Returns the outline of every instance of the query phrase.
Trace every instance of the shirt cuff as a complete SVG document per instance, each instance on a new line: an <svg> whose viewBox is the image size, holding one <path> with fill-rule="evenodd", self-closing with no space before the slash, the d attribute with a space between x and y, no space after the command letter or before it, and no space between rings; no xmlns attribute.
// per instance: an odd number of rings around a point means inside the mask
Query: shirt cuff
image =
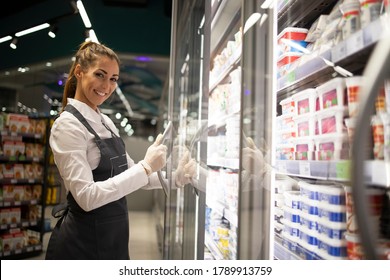
<svg viewBox="0 0 390 280"><path fill-rule="evenodd" d="M142 160L139 163L142 165L148 177L149 176L150 176L152 172L152 170L150 166L146 161Z"/></svg>

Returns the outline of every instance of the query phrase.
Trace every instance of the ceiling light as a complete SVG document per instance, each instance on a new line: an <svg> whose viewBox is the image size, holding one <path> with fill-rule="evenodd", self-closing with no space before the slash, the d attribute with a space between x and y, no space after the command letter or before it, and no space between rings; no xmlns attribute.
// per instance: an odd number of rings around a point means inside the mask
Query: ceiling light
<svg viewBox="0 0 390 280"><path fill-rule="evenodd" d="M10 46L12 49L16 49L17 48L17 44L16 46L18 40L16 39L18 38L13 38L12 43L11 41Z"/></svg>
<svg viewBox="0 0 390 280"><path fill-rule="evenodd" d="M95 31L92 29L90 29L88 33L89 35L88 37L92 42L99 43L99 42L96 35Z"/></svg>
<svg viewBox="0 0 390 280"><path fill-rule="evenodd" d="M15 34L16 37L20 37L37 31L50 27L50 24L46 23L44 23L39 25L38 25L27 29L16 33Z"/></svg>
<svg viewBox="0 0 390 280"><path fill-rule="evenodd" d="M83 4L81 0L78 0L77 3L77 7L79 11L81 17L86 28L91 28L92 26L90 21Z"/></svg>
<svg viewBox="0 0 390 280"><path fill-rule="evenodd" d="M56 36L56 32L57 34L58 28L56 26L52 26L49 31L48 34L51 38L55 38Z"/></svg>
<svg viewBox="0 0 390 280"><path fill-rule="evenodd" d="M2 43L8 41L12 39L12 36L8 36L10 35L0 38L0 43Z"/></svg>

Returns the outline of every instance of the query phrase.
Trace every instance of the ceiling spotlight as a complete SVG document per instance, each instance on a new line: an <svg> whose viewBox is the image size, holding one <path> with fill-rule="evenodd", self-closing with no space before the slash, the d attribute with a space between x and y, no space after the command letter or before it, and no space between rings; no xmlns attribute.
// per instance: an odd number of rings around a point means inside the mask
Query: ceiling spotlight
<svg viewBox="0 0 390 280"><path fill-rule="evenodd" d="M10 46L12 49L16 49L17 48L17 44L16 46L18 40L16 39L18 38L13 38L13 39L10 44Z"/></svg>
<svg viewBox="0 0 390 280"><path fill-rule="evenodd" d="M56 32L57 34L58 28L56 26L52 26L49 31L48 34L51 38L55 38L56 36Z"/></svg>

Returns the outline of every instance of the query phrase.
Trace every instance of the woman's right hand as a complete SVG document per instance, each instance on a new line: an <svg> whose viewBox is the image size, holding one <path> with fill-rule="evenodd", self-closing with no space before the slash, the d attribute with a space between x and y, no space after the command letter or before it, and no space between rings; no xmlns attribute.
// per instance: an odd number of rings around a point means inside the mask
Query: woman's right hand
<svg viewBox="0 0 390 280"><path fill-rule="evenodd" d="M159 134L156 139L154 143L148 148L145 156L144 161L150 166L151 172L155 172L160 170L165 166L166 162L167 150L167 146L166 146L160 142L162 142L162 134Z"/></svg>

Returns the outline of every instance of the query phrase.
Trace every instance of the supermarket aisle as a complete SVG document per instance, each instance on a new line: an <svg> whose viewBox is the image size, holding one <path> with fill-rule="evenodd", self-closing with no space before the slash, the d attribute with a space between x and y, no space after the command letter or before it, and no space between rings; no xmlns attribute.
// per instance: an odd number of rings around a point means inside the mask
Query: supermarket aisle
<svg viewBox="0 0 390 280"><path fill-rule="evenodd" d="M133 260L157 260L162 259L157 238L156 225L153 213L148 211L129 211L130 223L130 258ZM45 234L43 242L44 250L47 248L48 241L50 237L50 234ZM43 260L46 254L45 253L30 259L37 260Z"/></svg>

